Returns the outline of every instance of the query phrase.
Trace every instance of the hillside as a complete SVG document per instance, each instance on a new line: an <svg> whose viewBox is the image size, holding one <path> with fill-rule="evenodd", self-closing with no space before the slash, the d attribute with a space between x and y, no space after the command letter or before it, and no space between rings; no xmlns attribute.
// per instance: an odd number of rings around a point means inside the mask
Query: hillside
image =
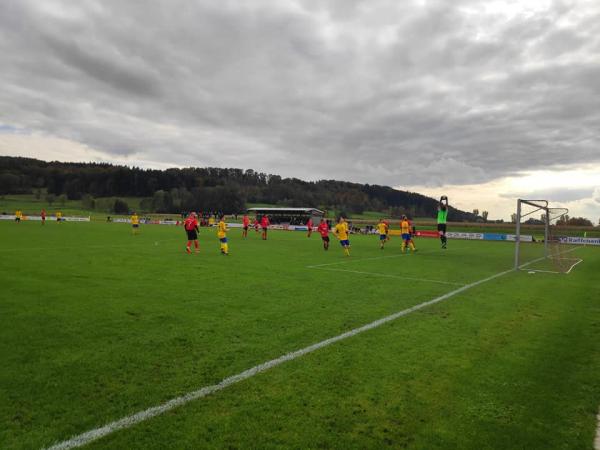
<svg viewBox="0 0 600 450"><path fill-rule="evenodd" d="M91 203L94 198L115 197L146 197L141 206L144 210L167 213L175 213L183 210L220 211L227 213L238 213L244 210L247 202L273 204L284 206L314 206L329 211L343 211L349 214L360 214L366 211L378 211L393 215L404 213L414 217L434 217L438 200L417 193L399 190L386 186L363 184L332 180L322 180L311 182L248 170L229 168L173 168L165 170L145 169L100 163L77 163L49 162L28 158L1 156L0 161L0 194L29 194L43 191L45 195L64 196L70 200L85 199ZM472 213L450 208L449 219L455 221L467 221L476 219Z"/></svg>

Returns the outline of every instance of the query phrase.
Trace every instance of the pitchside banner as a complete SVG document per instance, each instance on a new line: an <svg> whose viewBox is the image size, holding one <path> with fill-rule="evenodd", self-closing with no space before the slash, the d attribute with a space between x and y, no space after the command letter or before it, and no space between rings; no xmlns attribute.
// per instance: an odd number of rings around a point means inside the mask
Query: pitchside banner
<svg viewBox="0 0 600 450"><path fill-rule="evenodd" d="M600 238L594 238L574 237L560 237L558 238L561 243L569 244L590 245L599 245L600 247Z"/></svg>

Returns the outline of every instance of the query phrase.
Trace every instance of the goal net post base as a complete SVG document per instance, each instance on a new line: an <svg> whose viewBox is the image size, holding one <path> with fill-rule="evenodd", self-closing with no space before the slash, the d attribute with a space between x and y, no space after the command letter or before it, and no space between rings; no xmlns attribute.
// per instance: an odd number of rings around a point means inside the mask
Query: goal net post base
<svg viewBox="0 0 600 450"><path fill-rule="evenodd" d="M573 262L577 258L571 258L564 252L568 250L568 245L563 244L557 233L557 225L569 211L565 208L552 207L547 199L518 199L515 217L515 245L514 266L515 270L525 269L529 271L535 271L557 273L568 273ZM524 240L522 231L525 226L531 231L531 235L527 241Z"/></svg>

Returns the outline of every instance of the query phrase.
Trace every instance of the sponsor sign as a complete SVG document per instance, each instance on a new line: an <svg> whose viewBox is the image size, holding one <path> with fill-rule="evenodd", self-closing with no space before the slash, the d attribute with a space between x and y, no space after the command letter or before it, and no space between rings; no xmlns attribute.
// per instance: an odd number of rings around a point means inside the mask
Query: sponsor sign
<svg viewBox="0 0 600 450"><path fill-rule="evenodd" d="M455 239L479 240L483 240L484 238L484 234L482 233L477 233L457 232L447 232L446 235L448 238Z"/></svg>
<svg viewBox="0 0 600 450"><path fill-rule="evenodd" d="M438 238L440 234L436 231L430 230L425 230L421 231L417 230L415 234L418 237L427 237ZM401 235L402 234L398 231L393 234L397 235Z"/></svg>
<svg viewBox="0 0 600 450"><path fill-rule="evenodd" d="M586 245L600 245L600 238L575 237L569 236L566 236L558 238L561 243L571 244Z"/></svg>

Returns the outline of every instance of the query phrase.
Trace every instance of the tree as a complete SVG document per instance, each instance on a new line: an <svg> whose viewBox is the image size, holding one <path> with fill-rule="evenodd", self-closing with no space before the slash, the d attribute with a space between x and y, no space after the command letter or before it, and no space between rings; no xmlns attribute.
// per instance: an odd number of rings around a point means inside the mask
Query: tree
<svg viewBox="0 0 600 450"><path fill-rule="evenodd" d="M51 205L55 202L56 198L56 197L54 194L50 193L48 193L45 198L46 202L50 205Z"/></svg>
<svg viewBox="0 0 600 450"><path fill-rule="evenodd" d="M486 221L487 223L488 217L488 211L482 211L481 215L485 223Z"/></svg>
<svg viewBox="0 0 600 450"><path fill-rule="evenodd" d="M91 195L87 194L86 194L82 197L81 201L82 207L87 210L94 210L96 205L95 204L95 200Z"/></svg>
<svg viewBox="0 0 600 450"><path fill-rule="evenodd" d="M479 209L473 209L473 213L475 216L479 216Z"/></svg>
<svg viewBox="0 0 600 450"><path fill-rule="evenodd" d="M516 223L517 219L517 215L518 214L514 213L512 214L511 215L511 223Z"/></svg>
<svg viewBox="0 0 600 450"><path fill-rule="evenodd" d="M129 208L127 203L124 200L117 198L114 203L113 208L114 213L119 214L126 214L129 212Z"/></svg>
<svg viewBox="0 0 600 450"><path fill-rule="evenodd" d="M57 200L63 207L66 204L67 198L65 194L60 194L62 195L58 196Z"/></svg>

